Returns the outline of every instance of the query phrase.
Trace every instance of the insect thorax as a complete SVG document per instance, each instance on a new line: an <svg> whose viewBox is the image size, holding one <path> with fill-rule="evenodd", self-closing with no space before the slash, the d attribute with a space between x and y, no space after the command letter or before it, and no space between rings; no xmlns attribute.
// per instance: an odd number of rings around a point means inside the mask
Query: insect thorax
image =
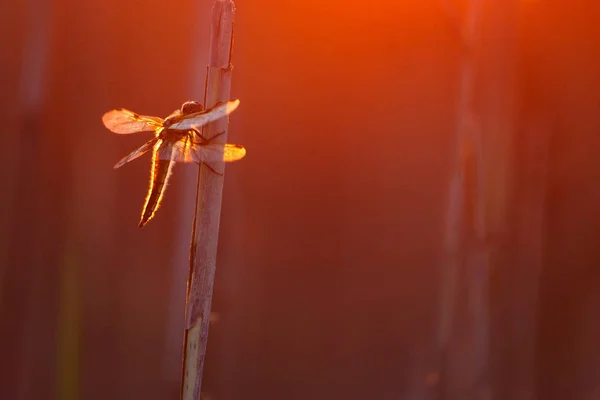
<svg viewBox="0 0 600 400"><path fill-rule="evenodd" d="M161 139L162 139L168 142L173 142L177 141L190 134L190 130L185 130L169 129L167 128L162 131L160 135Z"/></svg>

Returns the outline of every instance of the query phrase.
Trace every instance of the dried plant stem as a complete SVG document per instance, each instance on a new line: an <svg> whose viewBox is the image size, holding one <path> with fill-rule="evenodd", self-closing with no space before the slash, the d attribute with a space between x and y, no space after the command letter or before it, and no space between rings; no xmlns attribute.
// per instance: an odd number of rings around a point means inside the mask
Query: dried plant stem
<svg viewBox="0 0 600 400"><path fill-rule="evenodd" d="M472 106L475 69L472 57L472 48L468 48L468 52L463 57L459 80L459 95L457 110L457 123L455 133L455 153L448 200L448 208L446 213L445 250L446 255L444 263L442 287L442 309L438 341L441 348L445 348L451 334L458 267L460 260L460 251L464 221L465 203L465 159L470 147L468 143L473 141L474 113ZM472 43L478 15L479 0L470 0L468 7L468 17L463 26L458 18L457 14L445 0L444 5L455 12L449 13L449 17L460 25L456 27L460 33L460 37L466 41L462 44Z"/></svg>
<svg viewBox="0 0 600 400"><path fill-rule="evenodd" d="M215 270L223 184L223 177L212 172L204 165L200 165L199 171L196 204L190 252L190 266L186 297L186 328L184 336L182 385L181 390L181 400L196 400L200 398L203 367L206 350ZM209 63L206 82L204 104L207 109L218 103L230 100L231 70L231 53L233 41L233 30L235 6L232 0L216 0L212 10ZM209 138L225 131L217 140L225 142L227 138L228 119L224 118L204 127L203 135Z"/></svg>
<svg viewBox="0 0 600 400"><path fill-rule="evenodd" d="M465 388L476 389L470 395L474 398L481 398L481 390L486 391L485 372L487 368L487 350L489 319L489 312L487 308L487 273L489 256L485 243L485 219L484 166L480 120L474 108L476 65L474 57L476 52L475 43L480 26L482 0L469 0L466 5L464 21L449 0L443 0L443 4L460 37L463 53L462 64L460 69L453 171L450 184L444 243L445 255L442 268L441 305L438 335L438 344L440 352L440 398L452 397L457 393L465 394ZM456 340L460 343L464 338L455 338L453 327L460 323L466 307L473 318L468 322L470 330L467 334L471 339L472 345L463 357L464 369L456 371L455 364L461 364L461 360L453 360ZM458 277L467 275L467 283ZM467 294L461 294L466 288Z"/></svg>
<svg viewBox="0 0 600 400"><path fill-rule="evenodd" d="M512 198L514 161L513 141L516 121L515 37L517 8L517 1L495 1L469 0L466 4L465 17L457 28L461 35L465 52L461 67L458 100L455 156L449 192L438 343L440 348L441 398L489 399L492 394L490 375L490 325L492 316L490 306L490 272L492 267L502 262L496 248L507 239L508 202ZM450 13L452 20L457 20L458 13ZM449 8L452 2L445 0Z"/></svg>

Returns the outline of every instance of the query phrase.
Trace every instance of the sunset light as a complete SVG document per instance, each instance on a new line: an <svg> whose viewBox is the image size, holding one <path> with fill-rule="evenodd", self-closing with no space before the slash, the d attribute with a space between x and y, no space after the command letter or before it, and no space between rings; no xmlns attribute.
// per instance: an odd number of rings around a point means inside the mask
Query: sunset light
<svg viewBox="0 0 600 400"><path fill-rule="evenodd" d="M600 400L600 156L600 0L302 0L136 0L0 1L0 43L4 51L0 68L0 107L2 163L0 170L0 400Z"/></svg>

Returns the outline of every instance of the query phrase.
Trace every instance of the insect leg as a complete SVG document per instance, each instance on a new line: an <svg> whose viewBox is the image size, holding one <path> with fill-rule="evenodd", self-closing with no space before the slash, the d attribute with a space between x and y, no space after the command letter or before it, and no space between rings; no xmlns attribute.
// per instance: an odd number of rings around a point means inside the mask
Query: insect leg
<svg viewBox="0 0 600 400"><path fill-rule="evenodd" d="M223 131L221 132L220 132L215 135L209 139L207 140L210 141L211 141L220 136L225 134L227 132Z"/></svg>
<svg viewBox="0 0 600 400"><path fill-rule="evenodd" d="M201 131L195 128L193 128L190 130L194 132L195 132L202 141L200 142L194 142L192 139L192 143L197 144L202 144L208 142L208 140L202 135ZM191 132L189 134L190 138L192 136Z"/></svg>
<svg viewBox="0 0 600 400"><path fill-rule="evenodd" d="M208 139L202 135L200 131L199 131L195 128L190 129L193 131L200 137L201 141L197 142L192 140L192 143L196 145L200 145L208 143L218 137L226 133L225 132L225 131L218 133L209 139ZM193 136L190 133L189 136Z"/></svg>
<svg viewBox="0 0 600 400"><path fill-rule="evenodd" d="M216 171L213 167L208 164L209 163L202 162L201 164L205 165L206 167L214 173L220 176L222 176L225 174Z"/></svg>

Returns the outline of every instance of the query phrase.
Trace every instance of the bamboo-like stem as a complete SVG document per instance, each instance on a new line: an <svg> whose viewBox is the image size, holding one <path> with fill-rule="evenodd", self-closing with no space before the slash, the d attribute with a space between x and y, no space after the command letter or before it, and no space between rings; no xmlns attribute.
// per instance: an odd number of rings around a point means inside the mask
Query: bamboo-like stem
<svg viewBox="0 0 600 400"><path fill-rule="evenodd" d="M472 58L472 47L467 47L467 53L463 55L459 81L459 89L457 111L457 123L455 133L455 143L453 167L449 191L448 206L446 214L446 228L444 242L445 257L443 270L441 311L438 338L439 347L445 349L451 333L451 323L453 318L454 304L461 244L464 219L464 191L465 181L464 170L465 152L473 140L472 131L476 124L472 104L475 71ZM478 17L479 4L480 0L471 0L468 5L468 15L463 28L462 24L456 27L464 41L462 45L472 44ZM457 12L449 13L450 18L458 22ZM444 4L450 11L451 7L445 0Z"/></svg>
<svg viewBox="0 0 600 400"><path fill-rule="evenodd" d="M441 398L487 399L491 396L490 365L490 325L491 317L489 284L491 267L499 262L494 248L506 239L507 202L511 199L513 160L512 140L514 136L516 85L514 77L514 20L516 13L516 2L471 0L467 2L466 17L457 29L461 34L465 53L461 65L458 101L455 156L448 202L447 220L438 343L440 351ZM459 13L451 13L451 17L454 21Z"/></svg>
<svg viewBox="0 0 600 400"><path fill-rule="evenodd" d="M472 234L482 240L485 230L485 200L483 182L483 159L480 126L473 104L476 69L474 57L476 51L475 43L482 11L481 0L470 0L467 5L464 21L459 17L459 13L449 0L443 0L443 5L461 40L461 48L463 55L460 68L454 155L452 176L450 182L444 246L445 253L442 270L440 313L438 327L438 346L440 353L440 377L439 398L451 397L456 387L463 386L465 379L457 379L451 360L453 331L459 311L459 286L464 287L459 278L461 267L468 270L481 268L485 269L488 261L488 255L485 248L476 244L477 248L466 251L467 242ZM467 382L476 374L471 368L486 359L487 333L488 324L486 302L478 303L487 291L485 276L475 282L467 282L469 302L476 321L480 326L473 328L485 330L473 338L478 351L484 351L466 368Z"/></svg>
<svg viewBox="0 0 600 400"><path fill-rule="evenodd" d="M203 367L206 352L215 270L223 184L223 177L212 172L204 165L200 165L199 170L195 212L190 251L190 266L186 296L186 311L185 318L186 328L184 336L182 385L181 396L182 400L196 400L200 398ZM233 42L233 30L235 11L235 6L232 0L216 0L212 8L209 62L206 81L204 104L207 109L218 103L230 100L231 70L231 54ZM216 140L226 142L227 137L228 119L224 118L204 126L203 135L209 139L218 133L225 132Z"/></svg>

